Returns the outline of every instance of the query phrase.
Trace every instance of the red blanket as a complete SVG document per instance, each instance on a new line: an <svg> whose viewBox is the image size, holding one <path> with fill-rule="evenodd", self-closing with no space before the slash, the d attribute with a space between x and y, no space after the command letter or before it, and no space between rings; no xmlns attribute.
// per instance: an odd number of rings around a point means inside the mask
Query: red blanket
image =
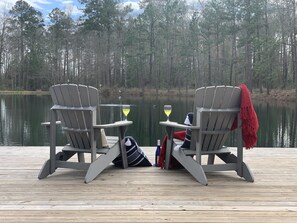
<svg viewBox="0 0 297 223"><path fill-rule="evenodd" d="M240 116L242 123L242 133L243 137L244 145L247 149L253 148L256 144L258 138L257 137L257 131L259 126L258 121L257 115L252 104L250 93L246 85L242 84L240 87L242 91L241 97Z"/></svg>
<svg viewBox="0 0 297 223"><path fill-rule="evenodd" d="M166 135L163 140L162 143L159 159L158 164L158 166L162 169L164 168L165 160L165 155L167 140L167 135ZM170 162L169 167L170 169L175 168L177 168L181 167L181 166L177 160L173 157L172 156ZM185 139L185 135L186 131L181 131L177 132L174 132L174 138L181 140L183 140Z"/></svg>

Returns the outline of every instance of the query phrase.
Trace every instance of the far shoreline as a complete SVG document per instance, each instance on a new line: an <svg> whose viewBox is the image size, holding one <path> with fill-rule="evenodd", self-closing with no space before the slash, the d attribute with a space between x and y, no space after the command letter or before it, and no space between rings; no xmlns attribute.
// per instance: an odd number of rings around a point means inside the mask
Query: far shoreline
<svg viewBox="0 0 297 223"><path fill-rule="evenodd" d="M151 96L158 97L193 97L195 90L193 89L169 89L171 90L163 89L144 89L128 88L130 89L120 88L117 89L113 88L102 88L101 91L104 97L120 96L127 97L153 97ZM254 89L251 95L252 100L263 101L269 101L292 102L297 102L297 98L296 93L294 89L289 90L277 89L272 89L268 95L266 91L264 91L261 93L259 89ZM49 95L48 91L39 90L33 91L25 91L19 90L21 91L0 90L0 95L35 95L40 96L45 95Z"/></svg>

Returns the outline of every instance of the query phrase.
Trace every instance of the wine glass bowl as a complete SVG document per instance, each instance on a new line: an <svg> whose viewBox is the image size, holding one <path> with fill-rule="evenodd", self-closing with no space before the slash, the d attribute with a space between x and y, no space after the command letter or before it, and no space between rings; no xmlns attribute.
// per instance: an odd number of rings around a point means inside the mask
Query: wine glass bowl
<svg viewBox="0 0 297 223"><path fill-rule="evenodd" d="M167 117L167 121L169 121L169 117L172 111L172 106L170 105L164 105L164 112Z"/></svg>
<svg viewBox="0 0 297 223"><path fill-rule="evenodd" d="M125 117L126 122L127 121L127 117L130 111L130 105L122 105L122 111Z"/></svg>

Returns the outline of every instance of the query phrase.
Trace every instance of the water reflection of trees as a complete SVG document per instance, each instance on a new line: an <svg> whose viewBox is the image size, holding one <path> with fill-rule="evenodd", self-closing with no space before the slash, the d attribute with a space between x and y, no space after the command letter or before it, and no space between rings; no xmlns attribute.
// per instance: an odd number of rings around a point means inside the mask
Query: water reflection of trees
<svg viewBox="0 0 297 223"><path fill-rule="evenodd" d="M296 147L296 135L297 107L297 103L286 103L274 101L275 102L254 102L254 106L258 116L260 126L258 132L258 145L262 146L271 147Z"/></svg>
<svg viewBox="0 0 297 223"><path fill-rule="evenodd" d="M28 95L24 96L20 95L8 95L6 96L1 96L0 100L1 104L0 131L1 129L0 141L0 145L7 145L12 146L17 145L26 146L30 145L31 146L43 145L48 144L48 140L47 133L44 127L41 126L41 122L48 120L49 109L52 103L48 96L36 96ZM62 135L59 135L57 140L65 142Z"/></svg>
<svg viewBox="0 0 297 223"><path fill-rule="evenodd" d="M42 127L40 123L48 120L49 108L53 105L49 96L0 96L0 145L48 145L48 139L46 130ZM156 144L157 139L163 139L166 129L159 125L159 121L165 120L165 116L163 109L163 104L171 104L174 109L169 119L182 123L187 113L193 110L193 98L167 97L160 98L156 97L145 98L141 97L130 97L128 98L122 98L120 102L118 98L106 98L102 99L102 103L120 103L133 105L129 114L128 119L133 121L133 125L129 126L126 134L134 137L140 145L147 146L151 146ZM254 106L258 116L260 126L258 132L258 142L256 146L263 147L297 147L296 137L297 138L296 126L297 118L297 103L292 103L264 102L254 101ZM101 108L103 122L106 123L119 120L121 111L119 107L111 108ZM62 146L66 141L63 135L59 133L57 142ZM226 145L231 146L236 145L236 137L232 136ZM117 134L117 131L111 129L106 132L113 135Z"/></svg>

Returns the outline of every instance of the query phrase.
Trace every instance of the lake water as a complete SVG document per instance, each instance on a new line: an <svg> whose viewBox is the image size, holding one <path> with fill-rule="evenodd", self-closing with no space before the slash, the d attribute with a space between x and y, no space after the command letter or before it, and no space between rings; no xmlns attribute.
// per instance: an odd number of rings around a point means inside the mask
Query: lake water
<svg viewBox="0 0 297 223"><path fill-rule="evenodd" d="M49 113L49 109L53 105L49 96L0 95L0 145L15 146L39 146L48 145L48 139L46 130L41 126L41 122L48 121ZM136 98L130 99L108 98L103 98L101 103L116 103L131 104L131 111L128 117L129 120L133 121L133 125L129 126L126 134L134 137L140 146L155 146L157 139L163 139L165 132L165 128L159 125L159 121L164 121L166 118L163 109L163 104L171 104L173 109L169 119L182 123L187 113L192 110L193 104L193 99L189 98ZM258 140L257 147L297 147L297 133L296 129L297 115L297 103L285 103L287 104L257 102L253 101L254 105L259 121ZM106 123L121 120L121 113L118 107L113 108L109 107L101 107L102 123ZM61 145L66 142L61 132L58 137L58 143ZM232 137L228 143L229 147L234 145L234 141ZM110 130L106 134L115 134L115 131L109 132Z"/></svg>

